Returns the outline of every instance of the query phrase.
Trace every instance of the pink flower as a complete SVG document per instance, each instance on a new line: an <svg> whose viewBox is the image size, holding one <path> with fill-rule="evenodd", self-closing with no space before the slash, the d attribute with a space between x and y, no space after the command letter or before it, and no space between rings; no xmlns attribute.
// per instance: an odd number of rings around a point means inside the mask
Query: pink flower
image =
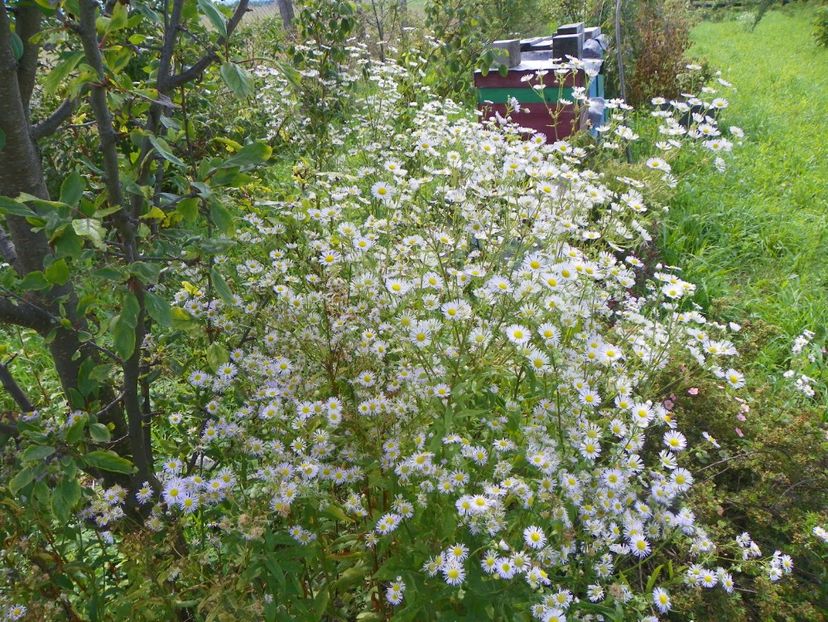
<svg viewBox="0 0 828 622"><path fill-rule="evenodd" d="M699 390L697 387L693 387L687 390L688 394L692 396L695 396L699 394Z"/></svg>
<svg viewBox="0 0 828 622"><path fill-rule="evenodd" d="M744 435L740 428L736 427L738 428L734 428L735 430L735 431L740 438L744 437Z"/></svg>

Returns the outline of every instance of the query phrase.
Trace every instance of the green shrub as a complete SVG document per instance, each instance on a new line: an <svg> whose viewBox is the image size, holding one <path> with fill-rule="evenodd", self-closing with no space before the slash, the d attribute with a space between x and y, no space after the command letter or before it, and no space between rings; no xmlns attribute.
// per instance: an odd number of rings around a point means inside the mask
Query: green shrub
<svg viewBox="0 0 828 622"><path fill-rule="evenodd" d="M814 21L814 36L819 46L824 47L828 47L828 6L823 6L818 9Z"/></svg>

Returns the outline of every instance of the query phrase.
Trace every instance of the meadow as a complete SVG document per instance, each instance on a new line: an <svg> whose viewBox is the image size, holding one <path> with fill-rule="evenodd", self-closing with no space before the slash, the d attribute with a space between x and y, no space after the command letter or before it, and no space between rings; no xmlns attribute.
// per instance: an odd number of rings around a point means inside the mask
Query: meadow
<svg viewBox="0 0 828 622"><path fill-rule="evenodd" d="M828 142L825 131L828 117L828 50L817 47L812 35L813 8L771 11L751 33L736 19L702 22L693 29L691 55L705 60L736 87L730 96L729 122L743 128L749 138L743 147L735 152L729 173L724 175L705 170L689 171L662 230L660 245L667 263L680 258L686 276L699 283L698 300L727 320L754 323L761 334L758 355L753 361L756 381L763 384L773 379L788 360L790 344L804 328L824 333L828 318Z"/></svg>

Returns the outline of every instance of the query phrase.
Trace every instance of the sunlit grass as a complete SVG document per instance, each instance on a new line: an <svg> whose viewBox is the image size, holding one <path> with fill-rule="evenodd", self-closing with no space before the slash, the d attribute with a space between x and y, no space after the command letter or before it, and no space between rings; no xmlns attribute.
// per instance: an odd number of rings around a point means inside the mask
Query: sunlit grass
<svg viewBox="0 0 828 622"><path fill-rule="evenodd" d="M701 168L687 177L665 223L660 242L666 260L683 265L686 278L699 284L699 301L715 310L712 315L753 326L760 341L755 371L775 372L784 361L792 339L804 328L819 330L828 323L828 139L828 50L818 48L811 37L813 9L801 9L769 13L752 34L735 21L699 24L694 30L692 56L706 59L736 87L728 96L732 104L727 117L729 124L741 126L747 133L746 143L737 149L727 172L721 175L711 168Z"/></svg>

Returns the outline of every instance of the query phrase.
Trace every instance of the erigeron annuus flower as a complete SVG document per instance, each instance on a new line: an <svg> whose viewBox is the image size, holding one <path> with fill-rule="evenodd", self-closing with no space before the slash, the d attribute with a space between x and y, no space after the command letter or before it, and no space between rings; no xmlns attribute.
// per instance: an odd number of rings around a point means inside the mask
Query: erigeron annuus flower
<svg viewBox="0 0 828 622"><path fill-rule="evenodd" d="M402 519L399 515L392 513L387 513L380 518L375 527L376 532L381 535L386 535L394 531L399 525Z"/></svg>
<svg viewBox="0 0 828 622"><path fill-rule="evenodd" d="M453 559L443 563L442 568L442 572L445 582L449 585L454 586L458 586L462 584L465 578L465 571L461 563Z"/></svg>
<svg viewBox="0 0 828 622"><path fill-rule="evenodd" d="M401 296L407 293L411 289L411 285L405 281L400 279L386 279L386 287L387 291L396 296Z"/></svg>
<svg viewBox="0 0 828 622"><path fill-rule="evenodd" d="M527 356L529 365L534 371L539 372L546 371L549 367L549 357L543 352L532 347Z"/></svg>
<svg viewBox="0 0 828 622"><path fill-rule="evenodd" d="M461 320L471 318L471 307L467 302L459 300L451 301L444 303L441 307L441 311L446 318L450 320Z"/></svg>
<svg viewBox="0 0 828 622"><path fill-rule="evenodd" d="M509 340L513 343L520 345L527 343L531 337L531 332L525 326L514 324L509 326L504 330Z"/></svg>
<svg viewBox="0 0 828 622"><path fill-rule="evenodd" d="M390 201L393 196L395 191L392 186L384 182L380 181L375 183L371 188L371 195L384 202Z"/></svg>
<svg viewBox="0 0 828 622"><path fill-rule="evenodd" d="M406 586L401 577L397 577L395 581L391 582L386 590L386 600L392 605L396 606L402 603Z"/></svg>
<svg viewBox="0 0 828 622"><path fill-rule="evenodd" d="M725 378L730 386L735 389L742 388L745 384L745 379L744 374L736 370L731 368L725 372Z"/></svg>
<svg viewBox="0 0 828 622"><path fill-rule="evenodd" d="M542 549L546 543L546 537L542 529L536 526L530 526L525 529L523 533L526 545L534 549Z"/></svg>
<svg viewBox="0 0 828 622"><path fill-rule="evenodd" d="M642 558L648 556L651 550L649 542L641 536L635 536L630 539L630 549L632 554L637 557Z"/></svg>
<svg viewBox="0 0 828 622"><path fill-rule="evenodd" d="M667 591L659 586L653 589L652 598L653 603L661 613L667 613L671 608L671 600Z"/></svg>
<svg viewBox="0 0 828 622"><path fill-rule="evenodd" d="M685 436L682 433L672 430L665 433L663 439L664 444L672 451L681 451L685 449L687 445Z"/></svg>

